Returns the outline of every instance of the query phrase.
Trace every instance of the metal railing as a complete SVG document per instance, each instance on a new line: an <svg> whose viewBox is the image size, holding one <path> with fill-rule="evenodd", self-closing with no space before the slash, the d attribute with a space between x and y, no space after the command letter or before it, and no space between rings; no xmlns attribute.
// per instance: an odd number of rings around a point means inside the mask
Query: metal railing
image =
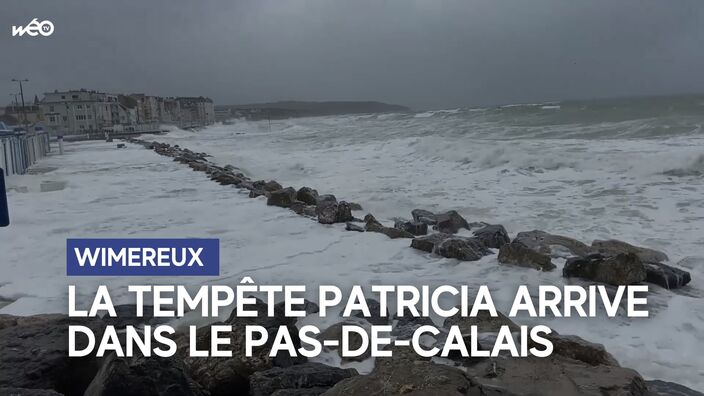
<svg viewBox="0 0 704 396"><path fill-rule="evenodd" d="M0 167L3 169L6 176L18 174L24 174L30 166L50 152L50 142L48 132L33 132L28 134L24 133L14 132L12 133L0 133Z"/></svg>

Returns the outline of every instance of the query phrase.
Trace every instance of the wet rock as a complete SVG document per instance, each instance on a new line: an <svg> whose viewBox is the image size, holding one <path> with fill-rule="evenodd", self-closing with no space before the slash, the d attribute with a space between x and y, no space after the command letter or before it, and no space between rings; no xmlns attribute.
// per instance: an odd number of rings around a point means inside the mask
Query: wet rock
<svg viewBox="0 0 704 396"><path fill-rule="evenodd" d="M344 201L340 201L337 205L337 211L336 218L335 222L340 223L346 222L350 221L354 219L351 212L351 208L350 204Z"/></svg>
<svg viewBox="0 0 704 396"><path fill-rule="evenodd" d="M446 318L442 327L448 328L452 326L457 326L463 334L469 334L471 331L471 326L477 326L478 333L495 333L499 332L502 326L508 326L512 332L520 331L520 327L510 319L500 312L497 311L497 317L492 317L490 313L485 310L480 310L475 317L462 317L459 313L454 316Z"/></svg>
<svg viewBox="0 0 704 396"><path fill-rule="evenodd" d="M348 231L365 232L365 231L364 227L358 225L350 222L347 222L346 224L346 228L344 228Z"/></svg>
<svg viewBox="0 0 704 396"><path fill-rule="evenodd" d="M474 236L483 242L485 246L490 248L499 249L504 245L510 243L510 239L506 230L502 225L488 225L473 232Z"/></svg>
<svg viewBox="0 0 704 396"><path fill-rule="evenodd" d="M405 231L417 236L426 235L428 231L428 226L426 223L413 221L396 221L393 227Z"/></svg>
<svg viewBox="0 0 704 396"><path fill-rule="evenodd" d="M269 396L278 391L288 391L292 390L305 391L306 389L314 394L319 395L339 382L345 379L358 375L358 372L354 369L343 369L329 366L318 363L306 363L286 368L274 368L253 374L250 378L250 396Z"/></svg>
<svg viewBox="0 0 704 396"><path fill-rule="evenodd" d="M317 197L316 205L320 205L326 202L332 202L337 203L337 200L335 196L331 194L325 194Z"/></svg>
<svg viewBox="0 0 704 396"><path fill-rule="evenodd" d="M559 356L552 355L546 358L529 357L523 358L500 357L482 360L473 365L464 366L468 374L482 391L481 395L497 395L530 396L535 395L584 396L647 396L647 388L644 380L636 371L622 367L605 365L591 366L579 361Z"/></svg>
<svg viewBox="0 0 704 396"><path fill-rule="evenodd" d="M413 238L414 235L406 231L395 228L383 226L373 215L367 214L364 219L365 223L365 230L369 232L374 232L381 233L387 236L392 239L403 238Z"/></svg>
<svg viewBox="0 0 704 396"><path fill-rule="evenodd" d="M208 168L208 164L197 162L191 162L187 165L195 171L205 172Z"/></svg>
<svg viewBox="0 0 704 396"><path fill-rule="evenodd" d="M243 180L242 178L236 176L229 173L223 172L218 172L211 175L211 179L217 182L222 185L233 185L240 186Z"/></svg>
<svg viewBox="0 0 704 396"><path fill-rule="evenodd" d="M503 245L500 249L498 257L498 262L501 264L507 264L530 268L534 268L543 271L550 271L556 268L547 254L543 254L528 248L522 244L517 242L513 242L508 244Z"/></svg>
<svg viewBox="0 0 704 396"><path fill-rule="evenodd" d="M319 201L316 207L316 213L319 223L324 224L333 224L337 221L338 206L337 202L329 201Z"/></svg>
<svg viewBox="0 0 704 396"><path fill-rule="evenodd" d="M435 219L435 214L429 211L421 209L415 209L411 212L414 222L421 222L431 226L437 223L436 217Z"/></svg>
<svg viewBox="0 0 704 396"><path fill-rule="evenodd" d="M411 247L415 249L421 250L430 253L434 251L436 246L446 239L453 236L449 234L438 233L434 233L426 236L414 238L411 242Z"/></svg>
<svg viewBox="0 0 704 396"><path fill-rule="evenodd" d="M449 238L445 239L436 246L434 253L447 258L454 258L463 261L476 261L487 255L492 253L485 247L481 241L475 238L453 237Z"/></svg>
<svg viewBox="0 0 704 396"><path fill-rule="evenodd" d="M368 317L364 316L363 312L357 312L351 316L363 319L370 323L374 325L388 325L390 315L387 309L385 316L381 316L381 305L377 300L369 298L365 298L365 300L370 312L370 316Z"/></svg>
<svg viewBox="0 0 704 396"><path fill-rule="evenodd" d="M617 240L596 240L592 242L592 251L603 255L604 256L615 256L622 253L632 253L638 256L639 259L644 262L648 262L657 263L669 260L668 256L663 252L648 248L639 247Z"/></svg>
<svg viewBox="0 0 704 396"><path fill-rule="evenodd" d="M391 334L398 339L406 340L412 338L415 330L424 325L434 326L433 321L427 317L414 317L405 311L405 315L401 317L397 316L393 317L396 321Z"/></svg>
<svg viewBox="0 0 704 396"><path fill-rule="evenodd" d="M290 209L299 215L309 217L317 217L316 206L314 205L307 205L300 201L295 201L290 204Z"/></svg>
<svg viewBox="0 0 704 396"><path fill-rule="evenodd" d="M346 222L351 221L355 218L352 215L350 207L348 203L344 201L337 202L330 200L320 200L316 208L316 212L318 217L318 221L322 224L329 224Z"/></svg>
<svg viewBox="0 0 704 396"><path fill-rule="evenodd" d="M567 260L563 269L563 277L577 277L592 281L605 283L613 285L626 285L643 282L646 278L646 270L644 265L637 255L632 253L626 254L622 253L612 257L606 257L599 254L594 254L581 258L571 258Z"/></svg>
<svg viewBox="0 0 704 396"><path fill-rule="evenodd" d="M471 382L462 370L445 365L421 360L412 361L396 358L382 359L369 375L362 375L343 380L326 392L324 396L375 395L394 396L399 395L467 395L480 393L470 393Z"/></svg>
<svg viewBox="0 0 704 396"><path fill-rule="evenodd" d="M553 355L557 355L565 357L585 363L591 366L606 365L615 366L619 366L618 362L611 354L607 352L603 345L589 342L577 336L571 335L559 335L554 333L544 337L552 342L553 346ZM545 347L539 346L540 350Z"/></svg>
<svg viewBox="0 0 704 396"><path fill-rule="evenodd" d="M658 380L645 381L648 388L648 392L647 396L704 396L704 393L699 392L679 384Z"/></svg>
<svg viewBox="0 0 704 396"><path fill-rule="evenodd" d="M272 192L284 189L283 188L278 182L272 180L267 182L260 188L264 190L264 191L271 192Z"/></svg>
<svg viewBox="0 0 704 396"><path fill-rule="evenodd" d="M296 194L296 199L308 205L317 205L318 194L317 190L313 189L309 187L301 187Z"/></svg>
<svg viewBox="0 0 704 396"><path fill-rule="evenodd" d="M271 206L275 206L287 208L295 201L296 194L296 190L292 187L287 187L287 188L274 191L269 194L267 202L267 205Z"/></svg>
<svg viewBox="0 0 704 396"><path fill-rule="evenodd" d="M69 318L63 315L41 315L21 317L0 314L0 387L51 389L66 395L81 395L100 368L100 360L94 356L80 357L69 357L68 340L68 325L81 325L89 327L99 341L106 324L100 319ZM77 335L77 350L85 347L88 341L85 336Z"/></svg>
<svg viewBox="0 0 704 396"><path fill-rule="evenodd" d="M183 357L190 376L213 396L221 396L236 394L249 394L249 377L255 372L269 369L273 367L286 367L307 362L305 358L290 356L286 351L280 351L275 358L269 356L273 341L280 326L286 326L292 338L296 348L300 348L300 341L295 324L296 318L286 318L283 310L278 307L274 310L275 316L267 317L267 304L259 300L256 305L246 307L259 313L256 317L239 317L235 309L225 323L215 323L232 325L232 331L228 333L219 333L220 337L228 339L221 349L232 351L232 357L188 357L189 341L184 339L179 342L179 356ZM269 341L264 346L253 349L252 356L247 357L245 353L245 330L247 325L256 325L263 326L269 334ZM198 329L196 341L197 348L201 350L209 350L211 343L212 324Z"/></svg>
<svg viewBox="0 0 704 396"><path fill-rule="evenodd" d="M689 272L670 266L660 263L648 263L644 263L646 270L646 282L656 284L667 289L676 289L687 285L691 280L691 276Z"/></svg>
<svg viewBox="0 0 704 396"><path fill-rule="evenodd" d="M557 257L584 256L590 254L592 249L584 243L568 237L550 234L544 231L534 230L535 231L522 232L517 235L513 242L518 242L530 249L540 253Z"/></svg>
<svg viewBox="0 0 704 396"><path fill-rule="evenodd" d="M103 363L102 367L85 392L85 396L116 396L127 395L140 396L163 395L196 396L205 396L203 389L189 377L182 362L175 358L147 357L121 358L112 353Z"/></svg>
<svg viewBox="0 0 704 396"><path fill-rule="evenodd" d="M116 305L115 308L116 317L111 317L105 314L102 318L106 325L111 325L120 328L130 325L138 327L142 326L146 324L151 325L155 325L168 322L168 318L158 317L154 317L153 310L153 306L149 305L144 305L142 315L141 317L137 316L137 308L135 304L123 304L121 305Z"/></svg>
<svg viewBox="0 0 704 396"><path fill-rule="evenodd" d="M434 229L440 231L438 232L455 234L462 228L469 229L469 223L457 212L453 210L447 212L435 215L436 225L435 223Z"/></svg>

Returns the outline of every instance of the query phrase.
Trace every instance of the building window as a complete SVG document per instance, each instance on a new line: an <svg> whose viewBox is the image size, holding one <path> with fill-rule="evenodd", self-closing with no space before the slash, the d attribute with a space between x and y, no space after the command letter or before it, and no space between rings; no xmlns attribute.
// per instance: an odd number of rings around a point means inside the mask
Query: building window
<svg viewBox="0 0 704 396"><path fill-rule="evenodd" d="M77 120L84 120L86 119L86 115L76 115L75 118Z"/></svg>
<svg viewBox="0 0 704 396"><path fill-rule="evenodd" d="M64 94L63 96L62 94L61 99L65 99L66 98Z"/></svg>
<svg viewBox="0 0 704 396"><path fill-rule="evenodd" d="M49 119L51 123L52 121L52 123L56 121L55 116L50 116Z"/></svg>
<svg viewBox="0 0 704 396"><path fill-rule="evenodd" d="M50 106L49 108L50 112L54 112L54 106Z"/></svg>
<svg viewBox="0 0 704 396"><path fill-rule="evenodd" d="M77 110L78 109L82 109L82 105L76 105Z"/></svg>
<svg viewBox="0 0 704 396"><path fill-rule="evenodd" d="M78 95L72 95L73 100L74 99L78 99Z"/></svg>

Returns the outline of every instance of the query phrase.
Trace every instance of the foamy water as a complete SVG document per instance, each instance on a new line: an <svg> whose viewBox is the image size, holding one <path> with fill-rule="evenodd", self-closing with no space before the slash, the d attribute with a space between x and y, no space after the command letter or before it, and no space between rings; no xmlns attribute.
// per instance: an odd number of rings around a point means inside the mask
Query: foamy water
<svg viewBox="0 0 704 396"><path fill-rule="evenodd" d="M675 293L654 286L650 295L651 319L517 319L524 324L545 323L563 334L575 334L604 345L625 366L635 368L645 376L678 382L704 390L704 305L701 297L704 275L704 187L702 182L704 143L701 133L704 106L687 102L656 106L649 102L624 108L611 104L540 104L488 109L311 118L215 126L199 132L177 131L154 139L213 154L213 162L236 165L253 178L275 179L285 186L309 186L361 204L381 220L410 216L411 209L457 210L469 220L505 224L511 235L536 228L590 242L594 239L614 238L667 251L674 266L678 264L692 273L692 285ZM235 285L246 273L262 283L334 283L343 286L374 283L489 286L500 309L507 310L518 284L563 284L560 260L556 271L548 273L496 264L496 256L460 263L409 249L407 240L390 240L380 234L344 232L343 225L323 226L235 191L231 186L220 186L182 165L133 145L121 151L106 143L71 144L67 156L49 158L40 165L60 167L45 176L28 176L10 181L10 185L28 187L28 192L10 191L15 228L0 231L1 250L10 252L1 262L5 278L0 287L0 297L18 300L0 311L20 314L61 311L65 307L66 279L61 251L67 237L217 237L222 241L222 277L208 281ZM71 279L89 295L96 283L110 283L114 289L140 279ZM46 178L68 180L67 190L40 194L35 184ZM159 280L197 285L202 279L181 278Z"/></svg>

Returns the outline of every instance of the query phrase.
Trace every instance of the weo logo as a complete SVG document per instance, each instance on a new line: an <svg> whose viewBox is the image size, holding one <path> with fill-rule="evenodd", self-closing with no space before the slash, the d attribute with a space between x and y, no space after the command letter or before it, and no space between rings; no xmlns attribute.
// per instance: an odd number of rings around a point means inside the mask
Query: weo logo
<svg viewBox="0 0 704 396"><path fill-rule="evenodd" d="M52 22L48 20L44 20L40 22L35 17L32 21L25 26L12 26L12 36L22 36L26 34L33 37L40 35L47 37L54 33L54 26Z"/></svg>

